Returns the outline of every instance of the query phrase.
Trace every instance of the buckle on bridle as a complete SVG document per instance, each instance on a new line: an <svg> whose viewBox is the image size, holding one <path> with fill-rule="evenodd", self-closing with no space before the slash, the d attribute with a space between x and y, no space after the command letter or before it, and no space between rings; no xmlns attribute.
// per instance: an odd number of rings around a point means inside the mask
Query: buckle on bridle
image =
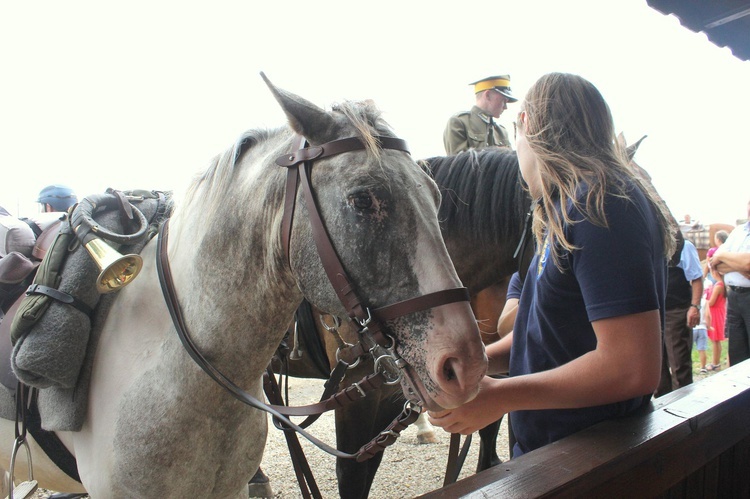
<svg viewBox="0 0 750 499"><path fill-rule="evenodd" d="M358 319L357 320L360 326L365 330L372 320L372 315L369 307L364 307L367 312L367 318L362 320Z"/></svg>

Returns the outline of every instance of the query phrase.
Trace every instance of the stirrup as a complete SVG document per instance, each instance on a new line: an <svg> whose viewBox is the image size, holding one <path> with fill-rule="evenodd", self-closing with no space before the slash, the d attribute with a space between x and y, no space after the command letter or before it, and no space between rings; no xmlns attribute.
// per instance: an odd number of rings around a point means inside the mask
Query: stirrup
<svg viewBox="0 0 750 499"><path fill-rule="evenodd" d="M8 486L9 494L5 499L27 499L31 497L38 488L38 482L33 479L33 471L30 448L27 441L19 437L15 440L12 452L9 472L8 477ZM29 479L20 483L18 486L15 486L14 479L15 461L20 445L23 445L26 451L29 470Z"/></svg>

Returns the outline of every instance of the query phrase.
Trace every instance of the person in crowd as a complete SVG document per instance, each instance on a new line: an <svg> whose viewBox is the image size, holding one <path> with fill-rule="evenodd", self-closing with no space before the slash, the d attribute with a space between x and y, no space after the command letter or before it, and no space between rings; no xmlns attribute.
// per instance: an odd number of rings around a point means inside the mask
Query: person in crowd
<svg viewBox="0 0 750 499"><path fill-rule="evenodd" d="M687 233L695 230L699 230L702 226L700 222L692 219L691 215L687 214L682 219L678 224L681 231L684 237L687 237Z"/></svg>
<svg viewBox="0 0 750 499"><path fill-rule="evenodd" d="M476 103L470 110L455 114L449 119L444 131L444 144L447 155L453 155L471 149L481 149L492 146L511 147L511 143L505 128L495 121L507 108L508 103L518 102L511 91L509 74L489 77L470 83L474 90Z"/></svg>
<svg viewBox="0 0 750 499"><path fill-rule="evenodd" d="M706 264L703 268L704 276L704 281L707 277L711 283L717 282L714 279L710 270L710 259L718 248L725 242L729 234L726 230L719 230L714 234L713 243L715 245L708 249L706 255Z"/></svg>
<svg viewBox="0 0 750 499"><path fill-rule="evenodd" d="M707 294L706 306L707 310L707 334L712 343L712 363L705 367L707 371L716 371L721 369L721 342L725 340L725 327L727 306L726 305L726 293L723 278L714 268L711 271L714 283L709 287Z"/></svg>
<svg viewBox="0 0 750 499"><path fill-rule="evenodd" d="M692 359L693 329L700 323L701 298L703 291L703 272L697 250L690 240L684 239L680 231L676 231L677 247L669 262L666 301L664 337L664 350L662 358L662 369L660 382L654 396L658 397L692 383Z"/></svg>
<svg viewBox="0 0 750 499"><path fill-rule="evenodd" d="M513 458L600 422L632 414L647 406L659 381L667 260L673 252L676 224L651 187L633 173L617 141L611 112L601 93L591 82L575 74L553 73L542 76L530 89L520 109L516 145L521 173L536 204L533 228L537 250L524 281L513 332L487 347L490 373L510 370L508 379L484 378L477 398L460 407L429 413L431 423L453 433L469 434L509 412L515 436Z"/></svg>
<svg viewBox="0 0 750 499"><path fill-rule="evenodd" d="M739 225L732 231L723 245L719 247L710 259L710 266L716 269L719 274L723 275L727 298L727 313L725 327L725 333L728 338L728 352L729 366L750 359L750 201L748 201L747 208L748 221Z"/></svg>
<svg viewBox="0 0 750 499"><path fill-rule="evenodd" d="M40 213L31 217L25 217L21 219L29 225L36 237L39 237L43 231L53 223L60 219L63 213L78 202L78 198L73 189L65 185L59 184L53 184L42 189L37 197L37 201L40 205Z"/></svg>
<svg viewBox="0 0 750 499"><path fill-rule="evenodd" d="M701 323L692 329L692 338L699 355L699 362L700 366L699 371L703 375L708 373L706 366L707 362L707 354L706 354L708 343L707 326L705 323Z"/></svg>
<svg viewBox="0 0 750 499"><path fill-rule="evenodd" d="M38 197L37 202L41 204L42 212L46 213L51 212L63 212L78 202L78 198L73 189L67 186L59 184L54 184L46 187L41 190Z"/></svg>

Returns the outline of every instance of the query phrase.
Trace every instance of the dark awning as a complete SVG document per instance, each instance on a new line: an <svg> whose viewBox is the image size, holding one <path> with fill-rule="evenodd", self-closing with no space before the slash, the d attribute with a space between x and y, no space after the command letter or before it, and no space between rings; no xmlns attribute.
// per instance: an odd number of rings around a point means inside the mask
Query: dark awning
<svg viewBox="0 0 750 499"><path fill-rule="evenodd" d="M720 47L728 47L737 58L744 60L750 60L750 1L744 0L647 0L649 6L665 14L674 14L679 20L682 25L695 32L704 32L710 41Z"/></svg>

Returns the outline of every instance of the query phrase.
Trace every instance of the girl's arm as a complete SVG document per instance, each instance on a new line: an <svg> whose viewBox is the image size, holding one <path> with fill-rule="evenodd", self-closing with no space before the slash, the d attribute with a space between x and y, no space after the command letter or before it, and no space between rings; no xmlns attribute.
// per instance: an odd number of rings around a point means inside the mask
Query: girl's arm
<svg viewBox="0 0 750 499"><path fill-rule="evenodd" d="M659 310L596 321L592 323L598 344L594 350L559 367L537 373L501 379L486 377L482 380L479 393L475 399L457 408L429 413L431 423L453 433L470 434L497 420L506 412L517 410L554 409L587 407L611 403L653 393L659 382L661 367L661 322ZM490 346L506 341L507 337Z"/></svg>
<svg viewBox="0 0 750 499"><path fill-rule="evenodd" d="M719 296L723 295L724 291L724 287L723 283L717 282L712 288L712 292L707 304L708 307L715 305L716 302Z"/></svg>
<svg viewBox="0 0 750 499"><path fill-rule="evenodd" d="M506 300L504 307L498 320L497 332L500 338L502 338L512 331L514 324L517 312L519 300L518 298L511 298Z"/></svg>

